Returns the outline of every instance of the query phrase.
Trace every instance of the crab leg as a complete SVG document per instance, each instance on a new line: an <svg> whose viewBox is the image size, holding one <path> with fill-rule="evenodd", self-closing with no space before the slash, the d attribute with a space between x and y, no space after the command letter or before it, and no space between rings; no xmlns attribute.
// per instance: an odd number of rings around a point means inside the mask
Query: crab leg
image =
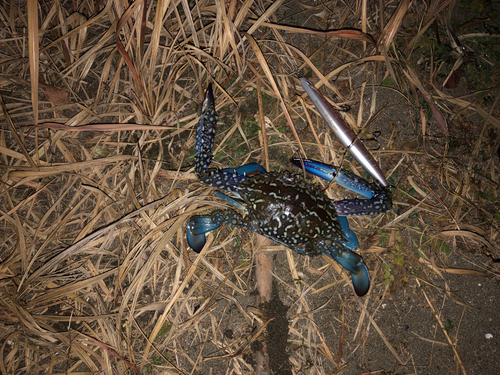
<svg viewBox="0 0 500 375"><path fill-rule="evenodd" d="M332 250L327 254L337 262L344 268L351 273L351 278L355 291L358 296L363 296L368 292L370 285L370 278L368 270L363 262L361 257L353 251L345 250L345 249L339 252Z"/></svg>
<svg viewBox="0 0 500 375"><path fill-rule="evenodd" d="M197 132L196 149L197 153L195 161L195 172L200 179L204 176L207 171L212 159L211 154L213 148L216 128L218 118L215 109L215 102L213 94L212 85L209 84L205 94L205 97L203 102L198 125Z"/></svg>
<svg viewBox="0 0 500 375"><path fill-rule="evenodd" d="M387 187L388 185L384 175L376 162L368 151L361 142L347 125L340 115L308 79L300 78L301 83L314 105L330 128L332 129L336 136L343 145L368 173L377 180L379 181L382 186Z"/></svg>
<svg viewBox="0 0 500 375"><path fill-rule="evenodd" d="M223 222L233 226L243 225L241 216L232 210L216 210L207 216L194 216L188 224L186 234L189 246L197 253L201 252L206 242L206 233L218 228Z"/></svg>
<svg viewBox="0 0 500 375"><path fill-rule="evenodd" d="M345 241L341 241L345 249L352 251L356 250L359 246L359 241L355 233L351 230L350 230L348 221L346 217L344 216L338 216L339 221L346 240Z"/></svg>
<svg viewBox="0 0 500 375"><path fill-rule="evenodd" d="M197 131L196 149L197 153L195 160L195 172L200 180L205 184L218 187L230 191L238 197L236 185L247 178L247 174L255 172L265 173L265 170L257 164L249 164L236 169L225 169L221 171L215 171L207 172L212 159L211 153L213 148L217 121L217 115L215 109L215 101L211 84L208 85L205 95L200 115ZM193 250L199 253L203 248L206 242L206 233L218 228L221 224L225 222L231 225L243 225L241 216L235 212L230 210L225 211L217 210L212 212L209 216L193 216L187 226L187 237L188 243ZM221 197L237 208L242 209L241 204L235 200L220 193L218 197Z"/></svg>

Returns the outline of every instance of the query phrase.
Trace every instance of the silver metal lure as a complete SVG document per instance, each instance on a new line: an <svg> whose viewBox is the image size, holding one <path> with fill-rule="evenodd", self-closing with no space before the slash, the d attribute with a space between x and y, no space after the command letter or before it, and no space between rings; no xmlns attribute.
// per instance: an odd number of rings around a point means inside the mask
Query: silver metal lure
<svg viewBox="0 0 500 375"><path fill-rule="evenodd" d="M353 132L338 113L324 97L321 93L310 81L305 78L300 78L302 86L325 121L335 134L344 147L345 147L364 169L384 187L388 186L387 180L372 156L357 136Z"/></svg>

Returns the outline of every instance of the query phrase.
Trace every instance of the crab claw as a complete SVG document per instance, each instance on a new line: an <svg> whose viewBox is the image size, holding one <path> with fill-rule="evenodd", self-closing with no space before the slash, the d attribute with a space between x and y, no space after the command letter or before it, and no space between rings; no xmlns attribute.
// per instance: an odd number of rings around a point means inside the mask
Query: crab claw
<svg viewBox="0 0 500 375"><path fill-rule="evenodd" d="M300 168L303 166L306 171L328 181L334 181L339 185L356 193L364 196L371 199L374 195L373 184L358 176L351 172L339 167L333 166L320 162L312 160L296 158L292 158L291 162Z"/></svg>
<svg viewBox="0 0 500 375"><path fill-rule="evenodd" d="M347 170L316 161L306 159L292 158L291 162L300 168L304 168L308 172L328 181L334 181L339 185L356 193L362 195L369 199L361 199L357 198L351 199L346 199L334 202L335 207L339 215L371 215L388 211L392 205L392 199L390 189L375 183L371 183Z"/></svg>
<svg viewBox="0 0 500 375"><path fill-rule="evenodd" d="M206 238L205 234L213 230L218 228L221 224L221 222L217 222L213 220L211 216L193 216L187 226L187 238L189 246L196 252L200 253L204 246L206 242Z"/></svg>
<svg viewBox="0 0 500 375"><path fill-rule="evenodd" d="M212 160L211 153L213 148L215 136L216 126L218 118L215 109L215 102L211 84L209 84L205 94L205 97L203 102L198 125L197 132L196 149L197 153L195 161L195 173L200 177L205 174Z"/></svg>
<svg viewBox="0 0 500 375"><path fill-rule="evenodd" d="M364 296L368 291L370 287L370 278L368 270L362 262L362 258L358 255L353 252L348 250L341 251L343 252L330 251L329 255L343 267L351 273L352 282L356 293L359 296Z"/></svg>

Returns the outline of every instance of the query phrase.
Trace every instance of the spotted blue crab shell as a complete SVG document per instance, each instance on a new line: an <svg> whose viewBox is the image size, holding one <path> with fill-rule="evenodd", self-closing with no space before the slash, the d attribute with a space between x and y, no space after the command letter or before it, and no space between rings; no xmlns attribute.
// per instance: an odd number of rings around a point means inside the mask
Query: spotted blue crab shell
<svg viewBox="0 0 500 375"><path fill-rule="evenodd" d="M342 230L332 201L327 197L325 193L299 175L286 171L282 172L257 173L249 177L235 186L231 186L246 204L247 212L247 225L259 233L303 254L310 256L317 256L325 253L325 249L334 247L337 242L340 250L344 249L340 243L344 238Z"/></svg>

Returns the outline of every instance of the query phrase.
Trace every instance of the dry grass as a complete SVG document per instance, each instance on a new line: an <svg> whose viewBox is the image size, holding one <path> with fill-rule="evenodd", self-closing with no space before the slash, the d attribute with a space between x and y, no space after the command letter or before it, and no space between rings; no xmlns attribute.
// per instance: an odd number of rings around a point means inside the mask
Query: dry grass
<svg viewBox="0 0 500 375"><path fill-rule="evenodd" d="M379 3L359 1L308 6L293 2L183 1L133 2L28 2L0 3L1 45L0 83L3 127L0 134L1 184L0 313L0 370L2 374L181 373L252 373L251 356L272 320L254 305L254 256L261 251L276 251L282 262L273 277L288 308L289 360L294 373L340 373L363 361L351 357L375 334L396 364L411 366L412 355L399 350L376 321L383 300L406 288L430 307L429 326L438 323L453 351L449 352L460 373L467 371L454 344L456 339L448 335L433 294L452 298L448 275L500 276L491 260L498 260L499 231L498 162L485 159L499 144L486 135L498 129L498 92L486 88L480 95L497 95L488 105L475 94L453 95L442 87L438 73L452 75L430 47L422 53L422 37L454 7L454 1L433 1L430 8L404 0L380 10ZM364 256L373 272L373 288L363 300L350 294L349 278L327 259L308 260L273 244L259 247L249 232L221 230L199 255L187 248L184 232L188 217L220 204L190 173L198 108L208 81L215 83L218 111L226 124L218 135L216 166L257 160L270 168L288 168L275 155L301 154L334 164L341 163L359 172L327 130L293 75L295 66L311 75L323 92L335 92L337 104L358 104L358 113L349 112L345 118L355 130L366 129L385 109L376 93L387 91L399 94L401 108L410 108L413 135L395 126L384 128L381 150L373 152L395 187L393 211L373 218L356 218L352 225L363 239ZM330 302L314 299L325 294L342 303L339 337L329 338L315 318ZM269 126L254 134L240 112L255 90L268 101L253 108ZM450 132L457 140L460 126L474 134L466 153L450 150ZM482 256L467 268L451 266L450 259L464 256L464 249ZM427 72L412 57L429 52ZM350 27L366 31L341 30L325 33L335 19L335 30ZM392 79L392 87L381 87L382 80ZM349 346L343 328L351 333ZM295 19L304 23L293 27Z"/></svg>

